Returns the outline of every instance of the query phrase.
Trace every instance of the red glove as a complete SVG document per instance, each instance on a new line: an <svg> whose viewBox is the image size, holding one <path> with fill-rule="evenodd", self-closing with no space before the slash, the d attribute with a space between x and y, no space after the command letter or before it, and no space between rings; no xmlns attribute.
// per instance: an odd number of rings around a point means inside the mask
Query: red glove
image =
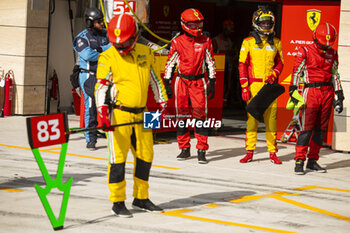
<svg viewBox="0 0 350 233"><path fill-rule="evenodd" d="M267 83L271 84L275 83L275 82L277 78L277 76L274 70L271 75L270 75L266 78L265 83Z"/></svg>
<svg viewBox="0 0 350 233"><path fill-rule="evenodd" d="M114 127L111 127L111 124L109 119L108 118L108 106L106 105L102 105L104 106L99 107L99 111L98 112L101 119L102 127L103 127L103 131L114 131Z"/></svg>
<svg viewBox="0 0 350 233"><path fill-rule="evenodd" d="M242 97L243 101L248 101L250 98L251 97L250 92L248 87L244 87L246 88L242 88Z"/></svg>

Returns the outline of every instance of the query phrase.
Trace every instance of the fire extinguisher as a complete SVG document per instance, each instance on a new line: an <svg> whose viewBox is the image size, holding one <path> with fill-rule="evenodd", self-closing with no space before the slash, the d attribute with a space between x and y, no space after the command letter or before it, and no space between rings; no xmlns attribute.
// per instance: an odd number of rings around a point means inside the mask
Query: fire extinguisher
<svg viewBox="0 0 350 233"><path fill-rule="evenodd" d="M58 80L56 71L54 69L53 73L54 72L52 77L50 79L51 83L50 94L50 98L53 100L58 100L58 91L59 93L58 86Z"/></svg>
<svg viewBox="0 0 350 233"><path fill-rule="evenodd" d="M12 114L11 109L12 100L13 94L13 90L14 74L12 70L10 70L6 73L5 78L4 95L4 99L2 108L1 112L0 117L9 116Z"/></svg>

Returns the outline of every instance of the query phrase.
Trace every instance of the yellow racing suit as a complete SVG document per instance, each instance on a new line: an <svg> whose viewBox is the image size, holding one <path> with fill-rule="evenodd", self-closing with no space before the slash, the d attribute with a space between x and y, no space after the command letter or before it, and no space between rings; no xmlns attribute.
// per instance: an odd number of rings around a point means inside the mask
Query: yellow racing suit
<svg viewBox="0 0 350 233"><path fill-rule="evenodd" d="M246 37L243 41L240 53L239 62L240 81L242 89L249 87L250 95L250 99L247 101L247 105L251 100L260 90L266 83L265 82L272 73L275 78L275 83L283 68L283 59L281 42L276 36L273 40L274 44L270 45L267 41L267 37L261 37L262 43L257 45L254 37ZM266 128L266 138L268 150L270 152L277 152L276 143L276 130L277 98L268 108L263 115ZM247 127L246 132L246 149L247 151L255 149L257 140L257 133L258 121L248 113Z"/></svg>
<svg viewBox="0 0 350 233"><path fill-rule="evenodd" d="M114 109L110 114L111 125L143 121L143 112L146 108L149 86L150 84L157 103L164 103L168 100L163 82L161 78L156 76L153 69L154 61L154 56L150 48L144 45L136 43L134 49L127 55L123 57L118 52L113 46L101 54L98 60L97 77L97 82L95 88L96 103L98 110L100 106L106 105L105 101L107 96L115 102ZM138 199L148 199L148 182L149 174L153 157L153 137L151 129L143 129L143 124L133 124L114 128L114 131L107 131L107 138L109 153L108 178L108 184L110 191L110 196L109 198L111 202L118 202L126 200L126 196L125 165L128 152L131 149L135 162L133 174L134 179L133 196Z"/></svg>

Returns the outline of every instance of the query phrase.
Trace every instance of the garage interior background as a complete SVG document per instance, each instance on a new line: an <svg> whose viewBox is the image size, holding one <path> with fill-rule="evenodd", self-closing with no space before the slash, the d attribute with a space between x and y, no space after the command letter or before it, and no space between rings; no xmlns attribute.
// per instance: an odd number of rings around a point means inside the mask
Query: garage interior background
<svg viewBox="0 0 350 233"><path fill-rule="evenodd" d="M71 85L68 79L75 62L72 47L72 38L76 35L85 27L83 18L84 12L87 7L99 5L100 0L1 0L0 5L0 30L2 37L0 48L0 70L6 71L13 69L15 78L13 89L12 113L16 115L29 115L53 113L59 111L66 111L71 113L74 111ZM259 4L269 4L276 16L276 28L277 36L280 36L281 28L282 6L288 2L301 3L307 1L275 0L258 1L250 0L242 0L238 1L232 0L179 0L175 1L165 0L136 0L137 7L136 12L151 29L160 36L167 39L171 39L171 31L181 31L179 22L180 14L183 10L192 7L198 8L205 16L204 30L210 32L211 37L216 36L221 30L221 25L224 20L229 19L233 20L235 24L235 31L232 38L235 44L240 45L243 38L247 36L251 28L251 16ZM308 1L312 5L336 3L340 5L340 21L338 46L341 78L345 92L345 109L349 106L350 92L350 67L345 65L350 56L350 1L327 1ZM350 145L339 141L343 138L350 138L349 114L345 110L344 114L335 117L334 123L342 122L335 127L338 131L333 138L333 148L350 152ZM50 80L56 71L58 80L59 94L57 100L49 96L49 89L52 84ZM244 106L238 101L234 102L224 111L229 117L235 115L234 110L244 112ZM168 30L160 30L157 24L163 17L170 17L176 23ZM169 7L169 11L166 16L163 7L166 3ZM108 12L111 5L105 0L104 4ZM3 93L0 93L0 104L2 105ZM155 38L150 37L150 41L157 42ZM70 8L74 18L70 19Z"/></svg>

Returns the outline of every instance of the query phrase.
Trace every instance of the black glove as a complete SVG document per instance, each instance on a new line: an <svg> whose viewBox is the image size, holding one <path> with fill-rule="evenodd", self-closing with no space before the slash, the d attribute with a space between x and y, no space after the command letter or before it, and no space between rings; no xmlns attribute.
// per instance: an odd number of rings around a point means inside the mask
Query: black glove
<svg viewBox="0 0 350 233"><path fill-rule="evenodd" d="M173 96L173 92L171 86L171 80L169 79L164 79L164 83L166 91L168 98L169 99L171 99Z"/></svg>
<svg viewBox="0 0 350 233"><path fill-rule="evenodd" d="M341 90L335 92L336 98L336 100L334 100L334 105L335 111L339 113L340 114L343 110L343 102L344 98L343 91Z"/></svg>
<svg viewBox="0 0 350 233"><path fill-rule="evenodd" d="M295 90L297 90L297 86L296 85L293 85L289 86L289 95L291 99L292 102L296 104L298 103L298 100L293 97L292 95Z"/></svg>
<svg viewBox="0 0 350 233"><path fill-rule="evenodd" d="M213 79L209 79L209 86L207 90L207 96L209 97L208 99L210 100L214 98L215 94L215 86L216 80L214 77ZM209 96L210 94L210 98Z"/></svg>
<svg viewBox="0 0 350 233"><path fill-rule="evenodd" d="M102 47L97 47L96 50L97 52L102 53L103 51Z"/></svg>

